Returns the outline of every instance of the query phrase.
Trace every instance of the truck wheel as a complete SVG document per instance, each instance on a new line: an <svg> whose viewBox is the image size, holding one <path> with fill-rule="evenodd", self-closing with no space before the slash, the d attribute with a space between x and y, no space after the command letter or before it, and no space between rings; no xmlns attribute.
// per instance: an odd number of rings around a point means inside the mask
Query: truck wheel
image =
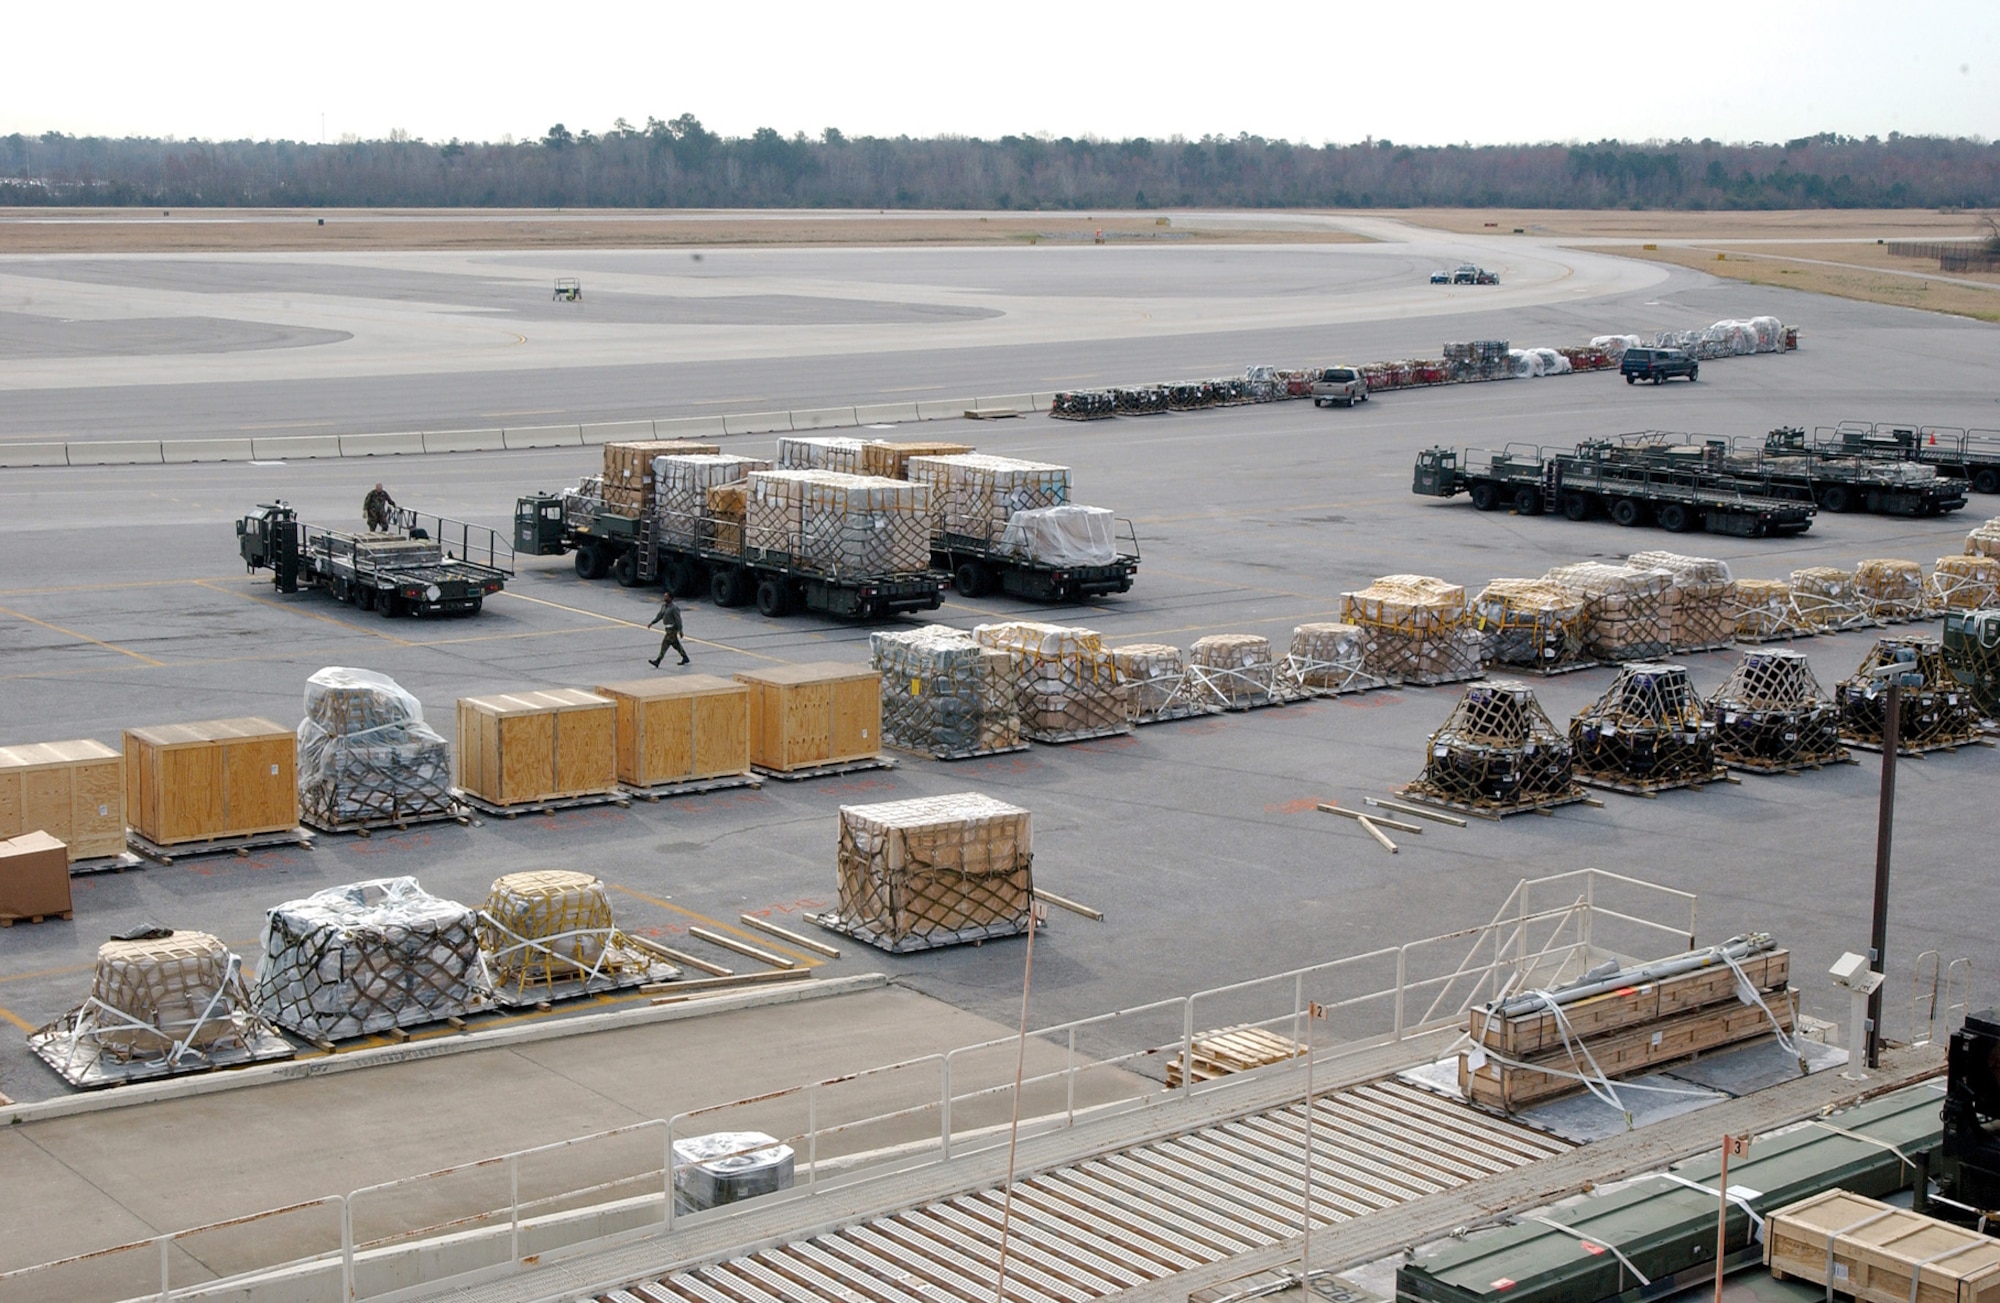
<svg viewBox="0 0 2000 1303"><path fill-rule="evenodd" d="M666 590L678 596L692 595L696 585L694 562L682 557L673 557L666 562L663 575Z"/></svg>
<svg viewBox="0 0 2000 1303"><path fill-rule="evenodd" d="M1821 487L1818 496L1818 502L1821 509L1829 513L1841 513L1849 510L1852 504L1850 492L1846 486L1837 484Z"/></svg>
<svg viewBox="0 0 2000 1303"><path fill-rule="evenodd" d="M1589 495L1580 491L1571 491L1564 494L1562 505L1563 513L1568 520L1575 521L1584 521L1592 514L1593 504Z"/></svg>
<svg viewBox="0 0 2000 1303"><path fill-rule="evenodd" d="M790 607L789 593L785 581L775 577L767 577L758 584L756 598L757 607L763 615L770 618L779 618L789 613Z"/></svg>
<svg viewBox="0 0 2000 1303"><path fill-rule="evenodd" d="M978 598L986 593L988 585L988 578L984 567L976 561L968 561L959 565L954 572L954 586L960 595L970 598Z"/></svg>
<svg viewBox="0 0 2000 1303"><path fill-rule="evenodd" d="M628 550L620 554L611 565L612 576L621 587L630 588L638 586L641 582L638 572L636 551Z"/></svg>
<svg viewBox="0 0 2000 1303"><path fill-rule="evenodd" d="M602 549L593 543L581 545L575 553L574 566L576 574L581 578L588 580L602 579L606 571L607 562Z"/></svg>
<svg viewBox="0 0 2000 1303"><path fill-rule="evenodd" d="M1623 378L1628 385L1633 385L1636 381L1635 375L1631 373L1626 373Z"/></svg>
<svg viewBox="0 0 2000 1303"><path fill-rule="evenodd" d="M1636 500L1628 498L1619 498L1611 504L1610 513L1612 520L1620 526L1632 527L1641 523L1644 513L1642 505Z"/></svg>
<svg viewBox="0 0 2000 1303"><path fill-rule="evenodd" d="M1884 501L1884 495L1880 489L1871 489L1866 493L1865 504L1868 513L1879 514L1883 511Z"/></svg>
<svg viewBox="0 0 2000 1303"><path fill-rule="evenodd" d="M1694 522L1694 517L1684 504L1670 502L1659 506L1657 513L1657 522L1664 530L1674 533L1688 532Z"/></svg>
<svg viewBox="0 0 2000 1303"><path fill-rule="evenodd" d="M354 594L354 603L361 611L371 611L375 604L375 593L373 589L365 586L357 589Z"/></svg>
<svg viewBox="0 0 2000 1303"><path fill-rule="evenodd" d="M1977 492L1991 494L2000 492L2000 469L1986 467L1978 470L1971 478L1971 487Z"/></svg>
<svg viewBox="0 0 2000 1303"><path fill-rule="evenodd" d="M1479 511L1489 512L1499 508L1501 501L1499 487L1491 481L1477 481L1470 487L1469 494L1472 505Z"/></svg>
<svg viewBox="0 0 2000 1303"><path fill-rule="evenodd" d="M468 611L468 615L476 616L480 613L483 607L483 594L475 594L471 600L471 604Z"/></svg>
<svg viewBox="0 0 2000 1303"><path fill-rule="evenodd" d="M719 568L712 572L710 579L710 596L715 605L722 607L736 607L742 605L744 600L744 576L742 571L734 568Z"/></svg>
<svg viewBox="0 0 2000 1303"><path fill-rule="evenodd" d="M376 609L386 618L393 618L403 613L403 602L395 593L380 594Z"/></svg>
<svg viewBox="0 0 2000 1303"><path fill-rule="evenodd" d="M1688 373L1688 379L1692 382L1698 381L1698 367L1691 367Z"/></svg>
<svg viewBox="0 0 2000 1303"><path fill-rule="evenodd" d="M1513 507L1518 515L1531 516L1542 514L1542 495L1538 489L1524 485L1516 491L1513 500Z"/></svg>

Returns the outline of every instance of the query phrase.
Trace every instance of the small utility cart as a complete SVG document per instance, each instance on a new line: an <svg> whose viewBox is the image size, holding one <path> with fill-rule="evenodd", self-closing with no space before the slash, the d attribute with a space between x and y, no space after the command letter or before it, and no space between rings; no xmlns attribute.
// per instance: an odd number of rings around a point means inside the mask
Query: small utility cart
<svg viewBox="0 0 2000 1303"><path fill-rule="evenodd" d="M556 278L554 285L553 299L557 301L572 302L579 302L581 298L580 279L573 277Z"/></svg>

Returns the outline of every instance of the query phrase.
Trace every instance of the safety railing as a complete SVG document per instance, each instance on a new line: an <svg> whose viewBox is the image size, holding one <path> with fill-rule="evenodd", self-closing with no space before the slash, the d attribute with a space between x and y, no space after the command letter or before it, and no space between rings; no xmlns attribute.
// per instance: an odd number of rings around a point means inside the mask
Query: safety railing
<svg viewBox="0 0 2000 1303"><path fill-rule="evenodd" d="M416 536L417 532L439 543L445 557L490 567L511 577L515 572L515 551L507 535L490 527L404 508L396 508L396 524L407 534Z"/></svg>

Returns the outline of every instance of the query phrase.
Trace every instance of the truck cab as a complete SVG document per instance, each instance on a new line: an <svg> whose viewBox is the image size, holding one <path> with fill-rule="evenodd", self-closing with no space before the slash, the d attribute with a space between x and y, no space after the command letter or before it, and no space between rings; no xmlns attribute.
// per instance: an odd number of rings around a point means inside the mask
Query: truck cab
<svg viewBox="0 0 2000 1303"><path fill-rule="evenodd" d="M543 492L524 496L517 500L514 531L514 548L517 553L538 556L562 555L567 549L564 501L562 495Z"/></svg>
<svg viewBox="0 0 2000 1303"><path fill-rule="evenodd" d="M1459 454L1454 448L1434 447L1420 452L1415 463L1413 493L1427 496L1451 497L1461 490Z"/></svg>

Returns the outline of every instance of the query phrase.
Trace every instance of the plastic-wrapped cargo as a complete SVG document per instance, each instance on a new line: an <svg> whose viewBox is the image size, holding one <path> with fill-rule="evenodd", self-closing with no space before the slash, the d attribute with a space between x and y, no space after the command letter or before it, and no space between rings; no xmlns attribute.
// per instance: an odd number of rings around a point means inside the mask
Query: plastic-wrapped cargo
<svg viewBox="0 0 2000 1303"><path fill-rule="evenodd" d="M1732 586L1730 605L1736 641L1754 643L1811 635L1813 631L1804 624L1793 601L1790 582L1784 580L1739 579Z"/></svg>
<svg viewBox="0 0 2000 1303"><path fill-rule="evenodd" d="M1331 695L1382 686L1382 681L1369 673L1366 666L1368 638L1360 626L1342 622L1317 622L1294 626L1288 654L1279 671L1290 690L1317 695Z"/></svg>
<svg viewBox="0 0 2000 1303"><path fill-rule="evenodd" d="M1632 334L1599 335L1590 340L1590 347L1604 350L1610 354L1615 364L1622 361L1622 357L1625 351L1630 348L1643 346L1643 341L1640 336Z"/></svg>
<svg viewBox="0 0 2000 1303"><path fill-rule="evenodd" d="M1758 772L1792 772L1845 761L1849 754L1839 743L1839 708L1824 694L1803 654L1791 650L1747 650L1727 679L1707 701L1707 714L1716 726L1716 754L1725 764Z"/></svg>
<svg viewBox="0 0 2000 1303"><path fill-rule="evenodd" d="M1017 750L1022 744L1019 698L1006 652L982 646L968 633L940 624L909 630L878 631L870 634L871 662L881 677L882 738L889 745L946 760Z"/></svg>
<svg viewBox="0 0 2000 1303"><path fill-rule="evenodd" d="M1541 347L1522 349L1509 349L1509 360L1513 375L1517 378L1527 378L1568 373L1573 369L1570 359L1557 349Z"/></svg>
<svg viewBox="0 0 2000 1303"><path fill-rule="evenodd" d="M1042 742L1066 742L1130 731L1125 690L1112 657L1094 630L1028 621L976 625L972 635L978 644L1006 654L1007 674L1019 712L1023 737Z"/></svg>
<svg viewBox="0 0 2000 1303"><path fill-rule="evenodd" d="M929 565L929 490L920 484L820 470L753 471L747 478L744 536L746 553L770 553L789 557L792 563L836 578L926 571Z"/></svg>
<svg viewBox="0 0 2000 1303"><path fill-rule="evenodd" d="M1483 653L1488 662L1531 669L1547 674L1594 664L1584 649L1588 627L1582 598L1569 588L1543 580L1504 578L1491 580L1471 604L1474 623L1483 636Z"/></svg>
<svg viewBox="0 0 2000 1303"><path fill-rule="evenodd" d="M709 545L714 533L710 521L710 490L740 482L753 472L772 469L768 461L729 454L664 455L654 460L656 537L664 544L689 548Z"/></svg>
<svg viewBox="0 0 2000 1303"><path fill-rule="evenodd" d="M1041 563L1057 565L1108 565L1117 559L1114 531L1114 513L1106 509L1079 504L1017 511L1007 520L1000 543L1000 551Z"/></svg>
<svg viewBox="0 0 2000 1303"><path fill-rule="evenodd" d="M593 874L565 870L532 870L504 875L493 882L479 917L479 943L496 995L504 1002L523 1003L556 994L579 994L674 977L678 971L632 944L616 927L605 884Z"/></svg>
<svg viewBox="0 0 2000 1303"><path fill-rule="evenodd" d="M865 473L862 461L865 441L851 437L820 437L784 436L777 439L777 468L791 470L825 470L857 475Z"/></svg>
<svg viewBox="0 0 2000 1303"><path fill-rule="evenodd" d="M603 450L603 466L599 489L606 510L627 517L644 518L652 514L655 502L654 463L659 456L668 455L720 453L720 445L688 440L647 440L605 444Z"/></svg>
<svg viewBox="0 0 2000 1303"><path fill-rule="evenodd" d="M1216 709L1199 701L1196 686L1186 676L1182 651L1171 645L1142 643L1113 648L1111 654L1119 681L1126 691L1129 717L1136 724L1146 724L1210 713Z"/></svg>
<svg viewBox="0 0 2000 1303"><path fill-rule="evenodd" d="M412 877L395 877L334 887L275 907L267 912L255 989L256 1010L273 1024L313 1040L337 1040L474 1013L492 1003L491 982L480 950L478 914L466 905L428 895Z"/></svg>
<svg viewBox="0 0 2000 1303"><path fill-rule="evenodd" d="M894 954L1027 932L1032 918L1032 836L1030 812L977 793L965 793L840 808L838 849L839 901L837 911L813 919Z"/></svg>
<svg viewBox="0 0 2000 1303"><path fill-rule="evenodd" d="M1966 555L2000 559L2000 516L1983 522L1968 533L1964 550Z"/></svg>
<svg viewBox="0 0 2000 1303"><path fill-rule="evenodd" d="M451 745L424 722L419 701L387 676L369 670L335 666L321 669L308 678L304 696L305 717L298 728L298 788L301 817L319 828L333 830L391 825L454 816L459 810L452 794Z"/></svg>
<svg viewBox="0 0 2000 1303"><path fill-rule="evenodd" d="M1677 654L1722 648L1734 638L1733 613L1729 602L1734 578L1727 564L1719 559L1686 556L1667 551L1651 550L1634 553L1626 561L1635 568L1665 570L1672 576L1674 595L1671 605L1670 637L1671 651Z"/></svg>
<svg viewBox="0 0 2000 1303"><path fill-rule="evenodd" d="M929 485L933 532L985 543L999 542L1010 519L1016 512L1067 505L1070 499L1071 470L1064 466L979 454L908 458L906 471L911 482Z"/></svg>
<svg viewBox="0 0 2000 1303"><path fill-rule="evenodd" d="M1980 554L1938 558L1926 584L1926 600L1928 608L1935 613L1954 610L1976 610L2000 604L2000 559Z"/></svg>
<svg viewBox="0 0 2000 1303"><path fill-rule="evenodd" d="M795 1160L792 1148L761 1132L732 1132L681 1138L673 1141L673 1185L678 1213L700 1211L791 1188L794 1180Z"/></svg>
<svg viewBox="0 0 2000 1303"><path fill-rule="evenodd" d="M1425 802L1494 816L1581 801L1585 795L1574 779L1571 743L1543 711L1530 687L1517 681L1495 680L1468 687L1444 725L1430 736L1423 775L1404 788L1404 795Z"/></svg>
<svg viewBox="0 0 2000 1303"><path fill-rule="evenodd" d="M1464 588L1429 576L1400 574L1380 577L1364 589L1343 594L1343 620L1363 630L1366 672L1386 683L1430 684L1482 677L1481 635L1472 621Z"/></svg>
<svg viewBox="0 0 2000 1303"><path fill-rule="evenodd" d="M1597 659L1614 662L1655 659L1671 653L1673 618L1679 595L1671 571L1595 562L1583 562L1551 569L1543 578L1576 594L1583 602L1586 625L1586 652Z"/></svg>
<svg viewBox="0 0 2000 1303"><path fill-rule="evenodd" d="M1924 612L1924 575L1920 563L1897 559L1871 559L1859 562L1854 577L1856 599L1862 613L1873 620L1897 622L1920 619Z"/></svg>
<svg viewBox="0 0 2000 1303"><path fill-rule="evenodd" d="M580 528L588 525L593 515L607 507L604 492L604 479L601 474L584 477L562 491L564 522L572 528Z"/></svg>
<svg viewBox="0 0 2000 1303"><path fill-rule="evenodd" d="M1921 686L1901 689L1898 718L1899 754L1914 754L1966 744L1981 735L1980 714L1969 690L1950 673L1940 639L1926 635L1904 634L1880 638L1851 676L1836 686L1842 740L1878 751L1885 746L1887 684L1869 673L1893 662L1900 652L1912 654L1913 671L1921 676Z"/></svg>
<svg viewBox="0 0 2000 1303"><path fill-rule="evenodd" d="M1572 719L1569 734L1577 776L1582 782L1629 791L1650 791L1705 783L1723 777L1716 760L1715 729L1683 666L1640 662L1625 665L1610 688L1591 706Z"/></svg>
<svg viewBox="0 0 2000 1303"><path fill-rule="evenodd" d="M1816 633L1834 631L1861 626L1870 622L1862 609L1853 574L1845 570L1829 567L1807 567L1792 571L1789 581L1793 603L1799 619L1806 629Z"/></svg>
<svg viewBox="0 0 2000 1303"><path fill-rule="evenodd" d="M1280 703L1283 699L1275 662L1268 638L1250 634L1217 634L1204 636L1193 643L1186 658L1185 672L1194 683L1197 699L1232 711Z"/></svg>

